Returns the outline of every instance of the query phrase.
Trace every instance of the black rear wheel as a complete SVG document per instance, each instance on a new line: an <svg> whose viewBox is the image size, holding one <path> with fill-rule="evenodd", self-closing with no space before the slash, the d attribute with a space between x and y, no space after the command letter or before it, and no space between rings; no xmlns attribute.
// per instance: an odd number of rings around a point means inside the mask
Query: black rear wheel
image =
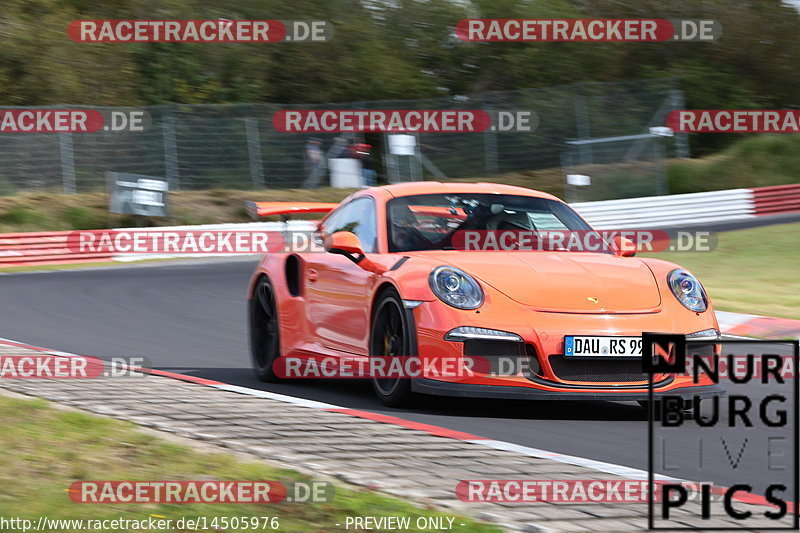
<svg viewBox="0 0 800 533"><path fill-rule="evenodd" d="M279 355L280 346L279 337L279 327L277 307L273 287L267 278L263 277L257 283L250 304L250 344L251 360L254 372L259 379L266 382L277 381L278 377L273 370L273 363Z"/></svg>
<svg viewBox="0 0 800 533"><path fill-rule="evenodd" d="M399 357L412 355L411 348L410 329L406 319L403 305L398 293L393 289L387 289L380 296L374 308L370 340L370 356ZM388 406L398 406L410 404L414 397L411 389L411 382L409 378L378 378L372 377L371 381L376 394L383 403Z"/></svg>

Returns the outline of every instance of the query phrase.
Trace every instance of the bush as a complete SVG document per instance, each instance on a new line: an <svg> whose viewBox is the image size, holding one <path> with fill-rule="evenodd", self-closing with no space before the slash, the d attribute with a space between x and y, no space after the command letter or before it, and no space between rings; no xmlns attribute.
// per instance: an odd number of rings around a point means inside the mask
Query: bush
<svg viewBox="0 0 800 533"><path fill-rule="evenodd" d="M800 134L767 134L749 137L738 142L720 153L697 160L679 160L670 162L668 169L669 191L673 194L737 188L745 188L796 183L800 183Z"/></svg>

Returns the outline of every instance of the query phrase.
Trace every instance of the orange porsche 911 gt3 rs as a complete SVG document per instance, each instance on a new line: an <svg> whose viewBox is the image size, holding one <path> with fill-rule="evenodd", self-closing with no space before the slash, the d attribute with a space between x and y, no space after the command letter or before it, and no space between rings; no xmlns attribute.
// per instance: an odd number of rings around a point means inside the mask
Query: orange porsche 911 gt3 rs
<svg viewBox="0 0 800 533"><path fill-rule="evenodd" d="M249 288L251 361L259 378L268 382L286 376L275 370L283 360L330 360L348 364L381 358L461 359L469 371L393 377L370 375L375 392L386 405L400 405L418 394L497 398L630 400L643 402L648 399L648 375L642 371L641 338L643 332L675 333L712 343L719 338L718 324L704 288L692 274L669 261L637 257L621 239L599 249L574 249L568 246L519 247L519 243L507 249L475 249L464 244L470 235L482 242L497 232L536 237L561 233L590 234L595 231L568 205L552 195L519 187L492 184L414 182L360 190L338 204L304 204L289 207L266 203L252 206L261 214L284 214L295 211L328 212L313 234L321 250L266 254L258 265ZM703 397L718 393L713 384L693 384L690 376L654 375L654 394ZM519 362L500 372L498 360Z"/></svg>

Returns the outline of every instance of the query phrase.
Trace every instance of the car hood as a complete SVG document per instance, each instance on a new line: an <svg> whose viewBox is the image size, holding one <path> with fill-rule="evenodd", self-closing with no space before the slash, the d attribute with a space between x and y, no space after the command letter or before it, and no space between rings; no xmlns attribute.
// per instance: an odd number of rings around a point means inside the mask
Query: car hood
<svg viewBox="0 0 800 533"><path fill-rule="evenodd" d="M642 312L654 312L661 302L660 292L653 274L644 261L634 258L625 258L610 254L555 252L481 252L450 251L422 254L463 270L517 302L543 311L597 313Z"/></svg>

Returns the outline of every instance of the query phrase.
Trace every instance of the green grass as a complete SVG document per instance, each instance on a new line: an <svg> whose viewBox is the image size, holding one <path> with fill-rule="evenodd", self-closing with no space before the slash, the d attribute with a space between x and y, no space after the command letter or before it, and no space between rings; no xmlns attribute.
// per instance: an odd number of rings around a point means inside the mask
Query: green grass
<svg viewBox="0 0 800 533"><path fill-rule="evenodd" d="M67 490L72 482L83 480L244 480L312 481L291 470L275 468L258 462L243 462L226 453L204 453L160 438L140 430L132 424L112 419L93 416L76 411L55 409L46 401L0 397L0 450L0 514L6 519L16 517L37 520L40 515L54 519L145 519L152 515L172 519L206 516L248 517L279 516L280 531L328 531L341 530L334 524L343 522L346 516L388 515L411 516L413 521L420 516L446 516L441 513L420 507L367 490L359 491L336 487L333 499L327 503L284 503L263 505L91 504L76 504L69 498ZM465 523L463 531L490 532L498 529L457 517L455 523Z"/></svg>
<svg viewBox="0 0 800 533"><path fill-rule="evenodd" d="M800 134L765 134L745 138L719 153L699 159L669 161L668 170L669 191L673 194L739 188L744 188L796 183L800 182L798 171L800 167Z"/></svg>
<svg viewBox="0 0 800 533"><path fill-rule="evenodd" d="M795 223L718 233L718 247L713 252L678 252L649 254L654 257L674 262L688 269L698 277L706 288L717 310L800 319L800 254L799 239L800 224Z"/></svg>

